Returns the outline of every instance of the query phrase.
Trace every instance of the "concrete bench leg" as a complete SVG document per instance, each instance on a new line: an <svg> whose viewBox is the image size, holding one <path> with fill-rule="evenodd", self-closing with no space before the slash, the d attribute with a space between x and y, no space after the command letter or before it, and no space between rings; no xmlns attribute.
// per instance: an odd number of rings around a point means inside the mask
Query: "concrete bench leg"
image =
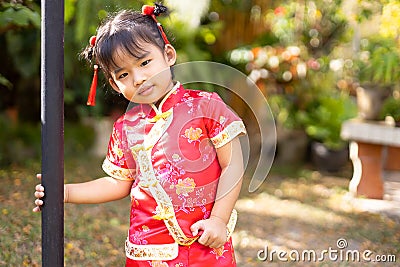
<svg viewBox="0 0 400 267"><path fill-rule="evenodd" d="M382 145L372 144L352 141L350 144L350 158L353 163L353 176L349 186L349 191L356 196L362 196L375 199L382 199L384 194L382 175Z"/></svg>
<svg viewBox="0 0 400 267"><path fill-rule="evenodd" d="M400 171L400 147L388 146L387 149L386 160L384 165L384 169L386 170L393 171Z"/></svg>

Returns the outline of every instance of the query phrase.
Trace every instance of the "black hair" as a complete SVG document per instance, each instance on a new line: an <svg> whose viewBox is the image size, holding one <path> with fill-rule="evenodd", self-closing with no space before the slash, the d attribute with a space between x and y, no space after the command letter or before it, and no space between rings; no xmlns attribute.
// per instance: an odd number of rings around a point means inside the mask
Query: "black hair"
<svg viewBox="0 0 400 267"><path fill-rule="evenodd" d="M149 15L145 15L133 10L123 10L109 16L99 27L97 30L95 45L88 45L80 55L89 61L95 60L95 64L99 65L108 80L111 71L119 67L115 62L114 54L117 49L121 49L122 53L136 57L144 52L146 48L144 44L151 43L164 52L165 42L162 37L156 21ZM157 16L168 11L166 7L160 4L155 4L154 15Z"/></svg>

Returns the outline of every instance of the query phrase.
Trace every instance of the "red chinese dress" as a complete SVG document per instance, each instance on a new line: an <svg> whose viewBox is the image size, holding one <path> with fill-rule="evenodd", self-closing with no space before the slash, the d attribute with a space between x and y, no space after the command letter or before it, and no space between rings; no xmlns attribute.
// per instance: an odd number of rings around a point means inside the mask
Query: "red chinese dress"
<svg viewBox="0 0 400 267"><path fill-rule="evenodd" d="M215 149L224 145L237 136L245 133L245 126L238 116L227 107L216 93L184 89L178 82L161 102L158 108L153 105L142 104L134 107L115 122L109 145L107 156L103 164L104 172L117 179L134 180L131 191L131 202L130 225L125 246L127 259L126 266L172 266L176 267L197 266L236 266L231 239L221 249L214 249L201 245L191 233L190 226L197 221L209 218L214 203L217 186L221 171Z"/></svg>

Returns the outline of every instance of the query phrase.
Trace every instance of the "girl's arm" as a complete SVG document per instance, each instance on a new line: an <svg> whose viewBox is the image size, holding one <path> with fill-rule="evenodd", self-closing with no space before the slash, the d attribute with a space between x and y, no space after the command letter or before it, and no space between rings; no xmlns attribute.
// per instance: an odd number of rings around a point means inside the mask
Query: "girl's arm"
<svg viewBox="0 0 400 267"><path fill-rule="evenodd" d="M194 235L197 235L199 230L204 230L199 240L199 243L214 248L220 248L227 240L227 232L226 227L235 204L240 192L242 183L243 167L243 160L241 147L239 138L234 138L231 142L217 149L217 155L222 171L218 184L216 199L209 219L199 221L192 225L191 229Z"/></svg>
<svg viewBox="0 0 400 267"><path fill-rule="evenodd" d="M103 177L98 179L83 183L69 184L64 184L64 203L90 204L107 202L121 199L129 195L130 191L133 181L128 181L115 179L110 177ZM40 184L36 186L35 196L36 198L35 203L36 207L32 210L35 212L39 212L44 201L39 198L43 198L45 194L45 188ZM41 174L38 174L36 178L41 179Z"/></svg>
<svg viewBox="0 0 400 267"><path fill-rule="evenodd" d="M64 187L64 202L66 203L89 204L102 203L121 199L129 195L130 191L133 181L127 181L123 180L115 179L111 177L103 177L88 182L73 184L66 184Z"/></svg>
<svg viewBox="0 0 400 267"><path fill-rule="evenodd" d="M222 169L222 172L219 180L215 203L211 213L211 215L222 219L227 225L232 211L238 198L241 189L243 172L244 172L243 165L243 157L239 138L235 138L229 143L222 147L217 149L217 154L220 165Z"/></svg>

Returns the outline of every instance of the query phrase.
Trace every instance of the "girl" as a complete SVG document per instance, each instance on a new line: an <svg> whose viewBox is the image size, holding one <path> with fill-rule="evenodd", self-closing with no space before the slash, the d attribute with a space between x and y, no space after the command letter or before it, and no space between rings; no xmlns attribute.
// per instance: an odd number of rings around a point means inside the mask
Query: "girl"
<svg viewBox="0 0 400 267"><path fill-rule="evenodd" d="M83 183L64 185L64 203L99 203L121 199L131 194L130 227L125 245L127 266L236 266L230 237L236 221L236 214L233 208L240 192L243 169L241 145L237 136L246 133L243 123L222 101L215 93L184 89L180 83L173 80L172 68L176 60L176 52L155 17L167 10L163 5L145 6L141 13L130 11L122 11L111 17L98 28L96 36L91 38L89 46L84 54L95 61L95 79L98 67L103 71L113 89L129 100L139 104L128 111L115 122L108 146L108 152L102 167L109 176ZM34 211L38 212L43 204L44 188L38 184L35 194L36 198ZM93 104L94 88L93 83L88 104Z"/></svg>

